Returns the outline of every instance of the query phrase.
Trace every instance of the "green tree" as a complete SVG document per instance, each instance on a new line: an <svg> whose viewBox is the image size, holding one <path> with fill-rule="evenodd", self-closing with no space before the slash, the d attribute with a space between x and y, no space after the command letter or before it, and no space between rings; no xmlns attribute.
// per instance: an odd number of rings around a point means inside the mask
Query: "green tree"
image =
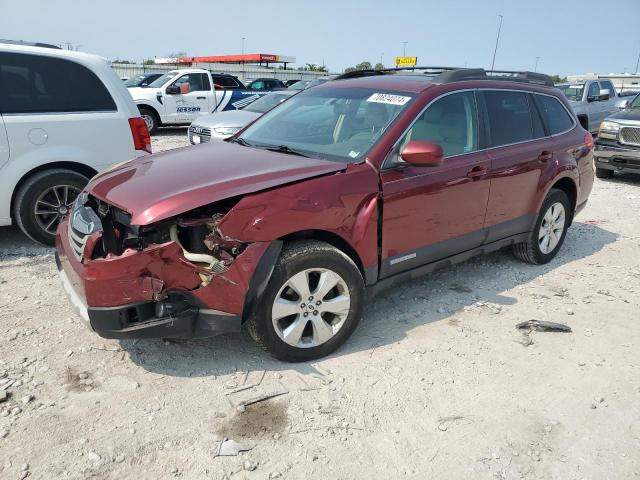
<svg viewBox="0 0 640 480"><path fill-rule="evenodd" d="M370 70L373 68L371 63L367 61L363 61L355 66L355 69L358 70Z"/></svg>
<svg viewBox="0 0 640 480"><path fill-rule="evenodd" d="M153 65L155 63L153 59L146 59L143 61L143 65Z"/></svg>
<svg viewBox="0 0 640 480"><path fill-rule="evenodd" d="M550 77L554 83L563 83L567 81L567 78L565 77L560 77L559 75L555 74L553 75L550 76Z"/></svg>
<svg viewBox="0 0 640 480"><path fill-rule="evenodd" d="M377 63L374 68L376 70L382 70L386 67L381 63Z"/></svg>

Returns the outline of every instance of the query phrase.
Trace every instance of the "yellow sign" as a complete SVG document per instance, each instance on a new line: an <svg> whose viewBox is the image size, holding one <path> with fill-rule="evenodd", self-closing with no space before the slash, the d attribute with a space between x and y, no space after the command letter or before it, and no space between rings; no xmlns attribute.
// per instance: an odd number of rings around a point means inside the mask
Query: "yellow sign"
<svg viewBox="0 0 640 480"><path fill-rule="evenodd" d="M398 67L407 67L416 66L417 62L417 57L396 57L395 60L395 65Z"/></svg>

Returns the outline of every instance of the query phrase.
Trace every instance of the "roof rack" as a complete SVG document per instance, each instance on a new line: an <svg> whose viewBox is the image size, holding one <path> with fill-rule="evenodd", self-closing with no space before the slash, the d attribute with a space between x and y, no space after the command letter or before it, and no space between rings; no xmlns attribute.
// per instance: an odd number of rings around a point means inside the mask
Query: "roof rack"
<svg viewBox="0 0 640 480"><path fill-rule="evenodd" d="M35 42L29 42L20 40L0 39L0 44L8 44L26 46L33 46L45 48L61 49L59 46L45 43Z"/></svg>
<svg viewBox="0 0 640 480"><path fill-rule="evenodd" d="M519 71L485 70L481 68L468 68L425 66L417 66L415 67L408 67L390 68L378 70L357 70L339 75L335 80L381 75L391 74L403 71L419 71L431 77L433 83L447 83L471 80L501 80L526 83L549 86L554 86L554 82L548 75L527 71Z"/></svg>

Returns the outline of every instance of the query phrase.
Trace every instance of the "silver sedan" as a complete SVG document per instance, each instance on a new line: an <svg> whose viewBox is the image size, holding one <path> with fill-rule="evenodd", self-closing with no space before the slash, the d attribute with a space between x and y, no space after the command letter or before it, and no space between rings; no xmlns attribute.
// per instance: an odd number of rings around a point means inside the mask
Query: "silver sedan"
<svg viewBox="0 0 640 480"><path fill-rule="evenodd" d="M202 116L193 121L189 128L188 133L189 140L191 144L196 144L208 142L212 139L223 140L230 137L260 116L285 100L299 92L298 90L278 90L268 94L250 104L242 110L232 110L217 112L207 115Z"/></svg>

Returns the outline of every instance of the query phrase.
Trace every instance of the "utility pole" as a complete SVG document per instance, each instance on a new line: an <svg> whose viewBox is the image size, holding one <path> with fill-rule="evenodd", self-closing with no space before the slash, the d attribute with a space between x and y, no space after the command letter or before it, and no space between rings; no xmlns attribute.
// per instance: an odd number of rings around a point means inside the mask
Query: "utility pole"
<svg viewBox="0 0 640 480"><path fill-rule="evenodd" d="M499 19L500 17L499 23L499 27L497 35L496 41L491 68L492 72L494 70L495 60L498 47L501 30L501 28L503 20L503 15L499 14Z"/></svg>
<svg viewBox="0 0 640 480"><path fill-rule="evenodd" d="M638 54L638 59L637 59L635 71L634 73L640 73L640 69L639 71L640 65L640 50Z"/></svg>
<svg viewBox="0 0 640 480"><path fill-rule="evenodd" d="M403 57L406 57L406 46L408 43L408 41L404 41L402 42L403 46Z"/></svg>
<svg viewBox="0 0 640 480"><path fill-rule="evenodd" d="M538 56L537 55L534 69L534 72L537 72L538 65L540 57Z"/></svg>
<svg viewBox="0 0 640 480"><path fill-rule="evenodd" d="M245 74L245 62L243 57L242 62L242 81L244 82L246 81ZM242 37L242 50L241 48L242 55L244 58L245 39L245 37Z"/></svg>

